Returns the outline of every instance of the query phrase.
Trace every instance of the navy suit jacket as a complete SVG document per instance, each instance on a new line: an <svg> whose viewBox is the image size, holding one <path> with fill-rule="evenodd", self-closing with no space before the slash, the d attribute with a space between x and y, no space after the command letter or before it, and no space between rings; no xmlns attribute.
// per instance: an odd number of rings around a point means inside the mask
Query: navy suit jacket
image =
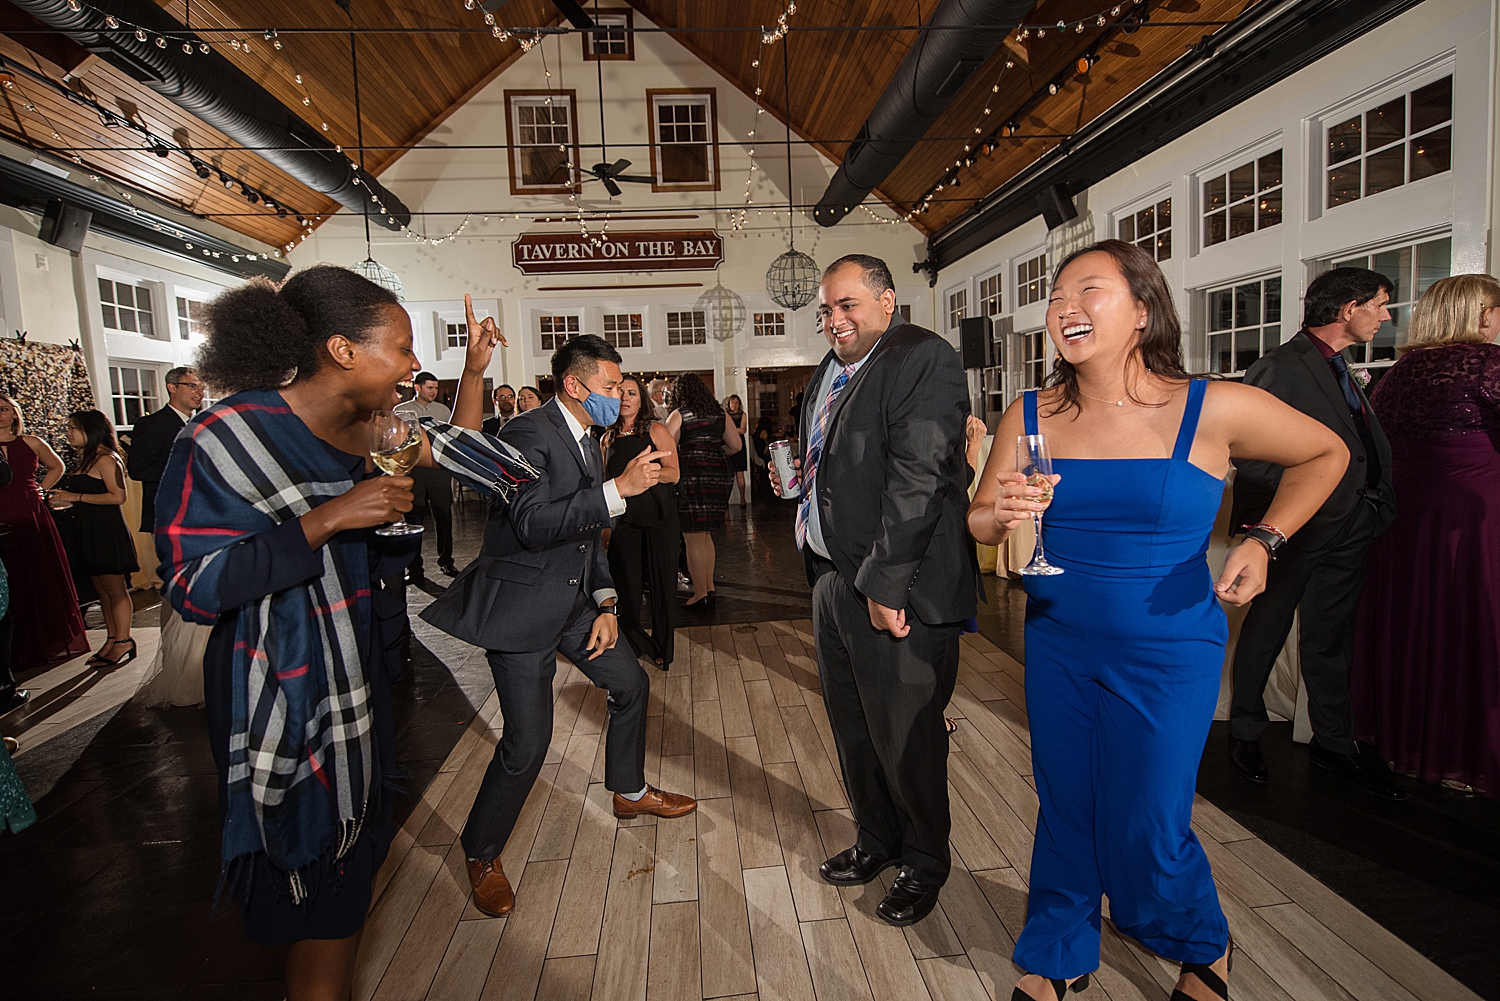
<svg viewBox="0 0 1500 1001"><path fill-rule="evenodd" d="M511 419L498 436L519 450L543 475L502 510L490 513L480 555L421 616L435 627L486 649L513 652L537 651L555 647L572 616L580 589L586 594L614 587L601 538L611 521L603 489L603 458L597 478L588 472L578 441L574 438L557 400Z"/></svg>
<svg viewBox="0 0 1500 1001"><path fill-rule="evenodd" d="M175 438L185 425L180 415L169 405L140 418L131 430L126 474L142 483L142 499L140 531L150 533L155 529L155 497Z"/></svg>

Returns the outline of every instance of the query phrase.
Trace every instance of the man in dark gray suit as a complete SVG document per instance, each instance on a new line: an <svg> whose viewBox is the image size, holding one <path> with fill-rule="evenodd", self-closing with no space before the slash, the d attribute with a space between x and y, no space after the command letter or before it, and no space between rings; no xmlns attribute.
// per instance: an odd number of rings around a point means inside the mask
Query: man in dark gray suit
<svg viewBox="0 0 1500 1001"><path fill-rule="evenodd" d="M509 420L498 436L521 452L544 476L488 520L480 555L421 616L434 626L486 649L504 720L504 730L461 835L476 907L493 916L510 912L514 897L499 858L543 763L553 733L553 676L558 652L574 663L596 686L607 690L610 716L606 737L605 787L612 791L615 816L681 816L697 808L692 798L647 786L643 771L648 679L627 645L618 645L617 599L600 535L612 516L625 512L624 498L642 493L656 482L663 453L647 449L617 479L604 480L601 447L587 429L616 420L622 381L619 352L594 334L571 339L553 355L552 367L557 393L552 402Z"/></svg>
<svg viewBox="0 0 1500 1001"><path fill-rule="evenodd" d="M943 714L956 680L961 626L983 596L974 544L966 527L968 468L965 457L966 381L956 352L946 340L896 315L892 277L884 261L865 255L849 255L826 269L820 288L819 321L832 350L810 380L801 417L803 488L795 530L813 588L813 616L820 680L858 833L857 844L827 860L819 870L825 880L842 886L869 883L885 868L900 865L900 872L876 912L891 925L910 925L929 914L950 871L947 741Z"/></svg>
<svg viewBox="0 0 1500 1001"><path fill-rule="evenodd" d="M1355 611L1371 542L1392 524L1396 511L1391 482L1391 450L1380 424L1341 352L1347 347L1369 343L1390 315L1386 306L1394 287L1384 275L1363 268L1337 268L1316 278L1306 290L1302 331L1250 366L1244 379L1328 426L1342 437L1352 456L1343 480L1319 511L1280 548L1270 566L1265 591L1253 601L1242 626L1234 657L1234 692L1231 713L1230 758L1237 772L1252 783L1265 784L1269 776L1258 741L1268 722L1263 690L1300 607L1300 669L1309 697L1309 716L1315 736L1309 752L1313 765L1346 776L1362 788L1387 798L1403 798L1375 751L1354 741L1349 684ZM1261 522L1280 481L1281 467L1261 462L1236 462L1232 522L1236 532Z"/></svg>
<svg viewBox="0 0 1500 1001"><path fill-rule="evenodd" d="M168 405L139 419L130 432L127 467L129 477L142 483L142 493L140 531L153 534L155 526L154 500L175 436L202 405L205 387L192 367L176 367L168 371L164 379L168 396Z"/></svg>

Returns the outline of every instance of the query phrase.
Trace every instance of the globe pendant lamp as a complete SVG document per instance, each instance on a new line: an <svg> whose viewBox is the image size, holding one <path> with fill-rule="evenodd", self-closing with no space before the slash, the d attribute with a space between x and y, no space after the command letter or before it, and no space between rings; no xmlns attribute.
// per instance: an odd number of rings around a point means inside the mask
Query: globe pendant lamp
<svg viewBox="0 0 1500 1001"><path fill-rule="evenodd" d="M716 285L702 293L696 301L694 310L704 312L708 333L717 341L729 341L743 328L747 315L746 303L738 294L724 286L721 278Z"/></svg>
<svg viewBox="0 0 1500 1001"><path fill-rule="evenodd" d="M816 297L821 275L817 262L808 255L796 250L793 193L796 189L793 180L790 128L789 43L790 34L783 36L784 74L786 97L786 135L785 144L788 180L789 250L773 261L766 275L766 288L772 300L780 306L795 311L806 305Z"/></svg>
<svg viewBox="0 0 1500 1001"><path fill-rule="evenodd" d="M399 301L404 301L403 284L394 271L373 259L371 244L368 201L365 201L364 220L367 254L364 260L352 266L351 270L381 287L393 293ZM364 159L365 155L362 131L362 117L360 107L360 83L355 35L351 29L350 37L357 133L357 139L360 150L360 164L356 181L366 185L366 191L370 190L367 183L369 178L364 169Z"/></svg>

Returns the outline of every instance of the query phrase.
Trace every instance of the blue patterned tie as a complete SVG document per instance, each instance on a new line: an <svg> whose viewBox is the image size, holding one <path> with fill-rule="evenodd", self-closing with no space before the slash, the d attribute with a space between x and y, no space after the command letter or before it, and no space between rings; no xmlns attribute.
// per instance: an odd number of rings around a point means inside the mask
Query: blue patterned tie
<svg viewBox="0 0 1500 1001"><path fill-rule="evenodd" d="M795 525L795 540L800 551L805 545L807 536L807 526L812 500L816 473L832 408L854 371L854 365L846 365L832 383L820 409L810 434L802 469L803 494L797 510Z"/></svg>

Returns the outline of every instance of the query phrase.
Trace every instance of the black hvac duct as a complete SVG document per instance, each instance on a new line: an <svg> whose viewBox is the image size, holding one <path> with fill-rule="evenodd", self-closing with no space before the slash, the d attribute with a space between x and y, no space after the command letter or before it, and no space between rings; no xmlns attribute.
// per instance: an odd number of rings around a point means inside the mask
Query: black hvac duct
<svg viewBox="0 0 1500 1001"><path fill-rule="evenodd" d="M369 211L371 221L394 231L410 223L410 213L401 200L356 166L329 141L218 52L185 54L180 48L186 40L198 45L198 38L149 0L96 0L99 6L85 5L75 12L66 0L11 0L12 4L67 37L303 183L357 213ZM139 41L131 30L108 28L106 15L146 28L148 39ZM164 49L153 42L158 35L169 39ZM373 194L385 208L382 212L371 199Z"/></svg>
<svg viewBox="0 0 1500 1001"><path fill-rule="evenodd" d="M1011 30L1036 4L1036 0L942 0L877 102L816 207L813 219L825 227L837 224L883 182L923 136L957 94L970 75L988 60Z"/></svg>

